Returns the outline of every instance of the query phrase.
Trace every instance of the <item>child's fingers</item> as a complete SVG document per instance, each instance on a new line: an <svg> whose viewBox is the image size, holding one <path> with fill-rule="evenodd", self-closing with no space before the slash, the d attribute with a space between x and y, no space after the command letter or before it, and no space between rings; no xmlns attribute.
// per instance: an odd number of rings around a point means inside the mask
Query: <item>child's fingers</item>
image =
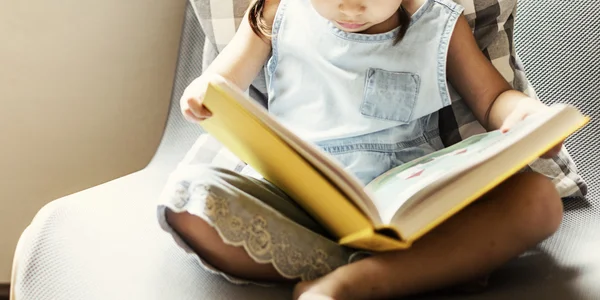
<svg viewBox="0 0 600 300"><path fill-rule="evenodd" d="M199 105L197 100L194 98L188 98L186 102L187 102L188 108L192 113L195 117L199 118L201 117L200 108L201 105Z"/></svg>
<svg viewBox="0 0 600 300"><path fill-rule="evenodd" d="M527 116L526 114L518 113L513 113L509 115L508 115L506 119L504 121L500 129L500 131L504 133L510 130L514 125L520 121L521 121Z"/></svg>
<svg viewBox="0 0 600 300"><path fill-rule="evenodd" d="M308 294L304 294L299 297L298 300L336 300L333 298L328 296L316 294L312 294L310 293Z"/></svg>
<svg viewBox="0 0 600 300"><path fill-rule="evenodd" d="M212 115L210 111L200 103L201 102L194 98L189 98L187 101L189 108L194 115L201 120L209 117Z"/></svg>
<svg viewBox="0 0 600 300"><path fill-rule="evenodd" d="M192 109L186 108L183 114L185 119L190 122L197 122L202 121L190 110Z"/></svg>
<svg viewBox="0 0 600 300"><path fill-rule="evenodd" d="M208 117L212 116L212 113L203 105L201 105L200 108L200 113L204 118L208 118Z"/></svg>

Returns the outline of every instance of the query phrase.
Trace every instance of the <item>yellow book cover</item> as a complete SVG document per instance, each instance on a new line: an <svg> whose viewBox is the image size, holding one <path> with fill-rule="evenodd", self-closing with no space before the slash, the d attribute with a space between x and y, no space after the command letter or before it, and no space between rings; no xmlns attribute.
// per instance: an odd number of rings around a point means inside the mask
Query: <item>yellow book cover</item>
<svg viewBox="0 0 600 300"><path fill-rule="evenodd" d="M200 123L203 128L243 161L285 192L310 214L344 245L374 251L388 251L408 248L417 239L485 193L521 169L587 123L588 119L573 107L565 105L554 105L549 113L527 119L507 133L496 131L474 136L457 144L388 171L365 186L327 154L308 142L303 141L269 115L267 111L234 86L222 81L213 81L208 87L203 103L212 113L212 117Z"/></svg>

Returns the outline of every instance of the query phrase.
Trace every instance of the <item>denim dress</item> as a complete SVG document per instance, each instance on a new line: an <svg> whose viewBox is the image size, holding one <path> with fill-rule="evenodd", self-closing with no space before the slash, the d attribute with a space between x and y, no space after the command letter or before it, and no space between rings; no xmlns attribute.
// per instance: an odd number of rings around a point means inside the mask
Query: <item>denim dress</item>
<svg viewBox="0 0 600 300"><path fill-rule="evenodd" d="M272 31L272 54L267 65L268 111L282 123L302 138L315 143L332 156L365 184L389 169L443 148L439 135L437 111L451 104L450 93L446 78L446 60L449 42L456 22L463 8L450 0L429 0L412 16L408 30L400 43L393 43L400 28L380 34L365 34L344 32L322 17L314 10L309 0L282 0L276 15Z"/></svg>

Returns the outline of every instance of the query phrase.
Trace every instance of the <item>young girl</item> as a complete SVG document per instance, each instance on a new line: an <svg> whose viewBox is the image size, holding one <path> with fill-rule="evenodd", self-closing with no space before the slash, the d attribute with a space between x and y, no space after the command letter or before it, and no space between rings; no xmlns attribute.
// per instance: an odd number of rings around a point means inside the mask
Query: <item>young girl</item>
<svg viewBox="0 0 600 300"><path fill-rule="evenodd" d="M548 109L542 103L512 89L480 51L459 5L449 0L258 0L253 3L233 39L202 76L193 81L186 90L181 101L182 111L187 119L194 122L210 117L210 112L201 105L208 78L222 78L246 90L266 64L270 113L301 137L314 143L340 162L364 183L392 168L445 147L439 137L438 110L451 104L451 97L462 97L480 123L490 130L508 130L512 125L530 115ZM409 250L381 253L367 253L339 246L326 232L281 191L266 181L216 167L193 165L173 175L164 192L166 203L158 207L161 223L181 245L197 253L203 265L233 282L302 282L297 284L293 297L303 299L370 299L398 297L440 288L479 278L548 237L558 228L562 217L562 203L555 187L547 177L533 172L520 172L419 240ZM562 149L559 145L544 157L552 157Z"/></svg>

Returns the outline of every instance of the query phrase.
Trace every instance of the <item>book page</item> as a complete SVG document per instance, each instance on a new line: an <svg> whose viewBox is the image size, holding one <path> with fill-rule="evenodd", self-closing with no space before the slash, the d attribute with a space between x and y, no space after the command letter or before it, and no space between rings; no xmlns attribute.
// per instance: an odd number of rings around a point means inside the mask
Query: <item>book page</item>
<svg viewBox="0 0 600 300"><path fill-rule="evenodd" d="M450 147L435 152L386 172L367 185L366 189L372 195L374 203L384 223L389 223L395 214L400 214L411 206L411 202L427 197L431 192L445 185L453 179L514 144L519 139L533 130L547 118L539 116L529 118L518 124L510 131L503 133L498 130L472 136Z"/></svg>
<svg viewBox="0 0 600 300"><path fill-rule="evenodd" d="M447 184L431 191L431 193L409 204L407 209L403 208L404 212L393 217L392 222L395 228L399 228L403 237L410 241L417 239L507 179L562 141L589 122L589 118L583 115L574 107L562 105L556 105L547 113L537 114L516 125L512 130L496 139L491 139L487 146L494 149L482 148L479 153L479 157L474 156L477 163L474 167L456 176Z"/></svg>
<svg viewBox="0 0 600 300"><path fill-rule="evenodd" d="M367 185L366 189L373 195L373 201L379 212L384 223L389 222L396 213L412 198L417 195L426 195L428 191L444 184L454 176L471 167L477 161L472 158L479 152L491 141L499 136L500 132L493 132L474 136L459 143L393 169L383 174Z"/></svg>

